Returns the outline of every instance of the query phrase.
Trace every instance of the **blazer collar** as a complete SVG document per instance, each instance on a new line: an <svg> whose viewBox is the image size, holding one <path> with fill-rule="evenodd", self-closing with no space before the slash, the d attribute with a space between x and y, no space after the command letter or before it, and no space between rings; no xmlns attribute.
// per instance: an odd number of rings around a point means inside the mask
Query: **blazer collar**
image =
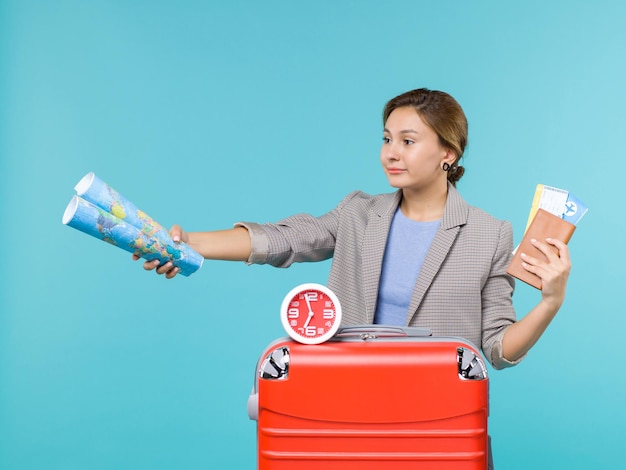
<svg viewBox="0 0 626 470"><path fill-rule="evenodd" d="M395 192L386 194L382 197L376 200L372 208L372 212L383 219L387 219L387 217L390 221L401 201L402 197L402 190L398 190Z"/></svg>
<svg viewBox="0 0 626 470"><path fill-rule="evenodd" d="M447 229L466 224L469 211L469 206L452 184L448 182L448 193L442 221L442 228ZM398 190L394 193L388 194L376 201L372 209L375 214L387 221L391 220L402 199L402 191Z"/></svg>
<svg viewBox="0 0 626 470"><path fill-rule="evenodd" d="M366 316L369 322L373 322L379 282L386 241L393 216L399 205L403 194L399 190L394 193L389 193L378 199L373 205L371 211L374 216L370 217L363 241L362 257L364 298L366 309ZM434 248L427 256L409 307L412 312L416 311L426 291L440 267L456 237L459 227L467 222L469 206L452 185L448 182L448 193L441 226L437 236L433 242Z"/></svg>
<svg viewBox="0 0 626 470"><path fill-rule="evenodd" d="M411 324L425 295L447 256L460 230L460 226L467 224L469 209L469 205L462 199L460 195L452 185L448 182L448 195L441 225L427 254L416 282L409 305L409 313L407 319L407 325Z"/></svg>
<svg viewBox="0 0 626 470"><path fill-rule="evenodd" d="M447 229L459 226L465 225L467 222L469 211L469 205L461 196L452 184L448 182L448 195L442 221L442 228Z"/></svg>
<svg viewBox="0 0 626 470"><path fill-rule="evenodd" d="M388 234L393 216L400 203L402 194L400 190L393 193L385 194L375 200L372 206L364 236L361 255L364 303L365 307L365 313L368 323L373 323L382 263Z"/></svg>

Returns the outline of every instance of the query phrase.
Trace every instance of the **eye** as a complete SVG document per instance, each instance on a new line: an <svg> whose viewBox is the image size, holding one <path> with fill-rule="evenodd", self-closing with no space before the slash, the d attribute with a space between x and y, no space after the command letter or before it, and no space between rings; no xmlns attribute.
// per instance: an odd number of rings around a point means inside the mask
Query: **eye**
<svg viewBox="0 0 626 470"><path fill-rule="evenodd" d="M386 144L390 143L391 139L389 137L385 136L384 135L382 139L384 144Z"/></svg>
<svg viewBox="0 0 626 470"><path fill-rule="evenodd" d="M403 141L405 145L411 145L415 142L409 139L404 139Z"/></svg>

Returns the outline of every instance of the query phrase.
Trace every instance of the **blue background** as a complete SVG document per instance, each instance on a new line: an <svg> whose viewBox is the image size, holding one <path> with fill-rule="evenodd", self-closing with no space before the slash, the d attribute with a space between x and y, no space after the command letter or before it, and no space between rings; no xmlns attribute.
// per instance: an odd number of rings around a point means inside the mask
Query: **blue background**
<svg viewBox="0 0 626 470"><path fill-rule="evenodd" d="M540 342L519 367L491 373L491 427L497 468L615 468L622 463L625 426L623 336L626 324L622 298L624 279L623 151L626 4L620 1L398 1L272 2L60 1L3 0L0 4L0 186L3 254L0 314L0 469L146 469L255 468L256 427L245 412L257 358L268 343L283 334L277 311L284 294L301 282L325 282L330 263L299 265L287 270L225 262L207 262L199 273L169 281L145 271L126 253L62 225L60 218L78 180L91 170L164 225L179 223L189 230L225 229L238 220L273 221L296 212L325 213L354 188L374 193L390 191L378 163L384 101L404 91L422 86L448 91L463 105L470 122L470 139L460 191L469 202L512 222L519 242L537 182L568 189L591 207L571 242L573 265L566 303ZM520 317L539 301L539 292L519 284L514 299Z"/></svg>

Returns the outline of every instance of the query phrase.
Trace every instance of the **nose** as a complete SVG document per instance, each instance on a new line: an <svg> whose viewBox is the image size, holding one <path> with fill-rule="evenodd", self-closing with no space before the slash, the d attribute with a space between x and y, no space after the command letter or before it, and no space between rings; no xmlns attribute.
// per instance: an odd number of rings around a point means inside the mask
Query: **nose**
<svg viewBox="0 0 626 470"><path fill-rule="evenodd" d="M389 143L389 144L383 146L383 154L385 158L389 161L397 161L398 159L398 153L396 148L394 144L393 143Z"/></svg>

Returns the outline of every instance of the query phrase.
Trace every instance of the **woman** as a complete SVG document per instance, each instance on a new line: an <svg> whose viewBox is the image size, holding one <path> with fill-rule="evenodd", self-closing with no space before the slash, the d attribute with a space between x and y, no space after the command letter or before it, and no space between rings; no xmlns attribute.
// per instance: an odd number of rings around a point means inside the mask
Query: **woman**
<svg viewBox="0 0 626 470"><path fill-rule="evenodd" d="M385 323L430 328L435 336L460 336L478 345L495 369L500 369L517 364L544 332L563 302L570 268L568 247L560 240L539 240L532 242L548 259L544 261L523 254L525 268L542 279L541 301L521 320L516 322L512 301L514 280L505 272L514 250L511 223L497 220L480 209L468 205L454 187L464 170L459 164L467 142L467 121L459 104L447 93L417 88L388 101L383 114L384 131L380 159L389 182L397 192L373 196L357 191L350 194L332 211L319 217L301 213L274 224L238 223L232 230L188 233L175 225L170 232L174 240L186 242L207 259L237 260L286 268L294 262L315 261L333 258L328 285L337 295L342 305L345 324ZM170 262L160 266L155 261L144 263L144 268L172 278L179 272ZM554 254L549 245L556 247L559 253Z"/></svg>

